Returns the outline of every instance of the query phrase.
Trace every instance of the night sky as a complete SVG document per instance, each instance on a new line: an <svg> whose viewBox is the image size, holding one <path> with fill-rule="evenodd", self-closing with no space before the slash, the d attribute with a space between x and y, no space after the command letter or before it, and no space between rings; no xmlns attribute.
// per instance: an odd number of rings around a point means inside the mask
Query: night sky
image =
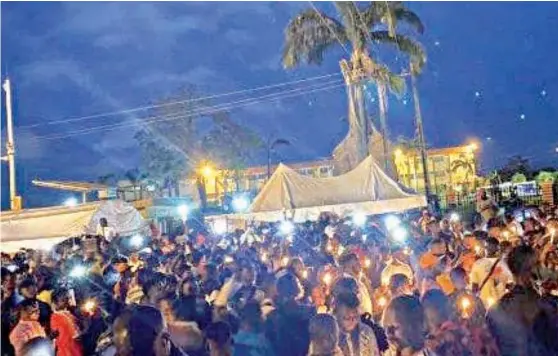
<svg viewBox="0 0 558 356"><path fill-rule="evenodd" d="M145 115L141 111L60 124L51 122L150 105L176 92L189 83L197 85L206 96L340 72L338 62L346 53L339 47L329 52L321 66L305 66L285 71L280 62L285 28L289 20L303 9L310 7L309 2L269 3L185 3L181 2L63 3L18 3L2 2L1 7L1 62L2 77L8 73L13 83L18 161L18 186L27 207L60 203L69 194L31 187L31 179L96 180L101 174L122 172L140 164L133 124L117 130L52 140L43 137L101 125L132 121ZM419 38L428 53L428 62L419 84L427 141L433 147L457 145L475 138L482 143L482 171L488 171L504 163L508 157L519 154L529 158L533 166L558 166L558 46L558 2L494 2L414 3L406 4L421 17L426 27L425 34ZM332 89L234 109L230 111L233 119L255 129L263 136L270 134L293 141L293 146L280 149L282 158L289 161L327 157L346 131L346 98L343 86ZM409 93L400 100L390 97L388 122L392 138L413 133L413 106ZM2 166L2 208L7 206L7 168ZM219 104L262 95L268 92L257 92L223 98ZM392 58L387 51L379 56L395 68L404 66L404 59ZM331 3L314 3L333 16L335 12ZM6 136L2 118L2 140Z"/></svg>

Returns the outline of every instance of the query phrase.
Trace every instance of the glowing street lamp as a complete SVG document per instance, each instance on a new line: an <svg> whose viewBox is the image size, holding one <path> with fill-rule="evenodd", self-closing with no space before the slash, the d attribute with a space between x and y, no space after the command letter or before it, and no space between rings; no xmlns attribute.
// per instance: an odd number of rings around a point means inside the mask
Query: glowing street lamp
<svg viewBox="0 0 558 356"><path fill-rule="evenodd" d="M214 170L210 165L206 165L201 168L201 173L203 177L207 179L213 176L214 176L215 171Z"/></svg>

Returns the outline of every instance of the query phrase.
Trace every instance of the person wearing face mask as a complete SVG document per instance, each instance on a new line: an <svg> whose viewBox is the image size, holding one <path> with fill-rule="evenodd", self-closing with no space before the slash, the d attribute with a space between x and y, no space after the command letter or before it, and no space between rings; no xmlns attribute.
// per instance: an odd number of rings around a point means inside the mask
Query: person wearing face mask
<svg viewBox="0 0 558 356"><path fill-rule="evenodd" d="M419 299L413 296L399 296L392 300L384 312L382 319L382 324L388 336L389 348L384 354L384 356L429 356L428 351L424 348L426 332L424 328L425 324L424 312L420 303Z"/></svg>
<svg viewBox="0 0 558 356"><path fill-rule="evenodd" d="M340 331L339 342L339 346L344 356L377 356L381 355L373 329L361 321L359 310L359 299L357 295L353 293L342 293L336 297L334 304L334 314L338 322Z"/></svg>

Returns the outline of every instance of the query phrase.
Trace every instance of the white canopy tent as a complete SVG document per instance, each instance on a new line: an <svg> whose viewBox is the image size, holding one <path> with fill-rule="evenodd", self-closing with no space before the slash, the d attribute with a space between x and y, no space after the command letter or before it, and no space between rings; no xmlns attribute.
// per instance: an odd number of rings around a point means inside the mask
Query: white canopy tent
<svg viewBox="0 0 558 356"><path fill-rule="evenodd" d="M422 196L407 191L387 175L378 165L370 155L354 169L344 174L338 176L325 178L316 178L302 175L281 163L277 169L254 200L247 214L248 219L264 221L276 221L288 218L298 222L317 219L322 212L332 212L342 216L358 212L369 215L403 211L426 206L426 198Z"/></svg>
<svg viewBox="0 0 558 356"><path fill-rule="evenodd" d="M79 205L75 207L57 207L30 209L14 212L4 212L0 215L1 227L0 240L1 238L0 250L4 252L14 252L22 248L49 248L71 237L79 236L83 234L95 234L101 217L106 218L109 226L122 236L148 231L148 224L131 204L118 200L110 200Z"/></svg>

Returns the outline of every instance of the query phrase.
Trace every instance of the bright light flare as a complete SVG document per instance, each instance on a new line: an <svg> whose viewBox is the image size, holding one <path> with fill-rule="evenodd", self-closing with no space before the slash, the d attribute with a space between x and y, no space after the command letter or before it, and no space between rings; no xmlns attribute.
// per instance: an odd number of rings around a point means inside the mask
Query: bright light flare
<svg viewBox="0 0 558 356"><path fill-rule="evenodd" d="M281 259L282 266L286 267L289 263L290 260L288 256L287 258L286 256Z"/></svg>
<svg viewBox="0 0 558 356"><path fill-rule="evenodd" d="M288 235L294 232L294 224L291 222L286 220L282 222L281 223L279 227L280 232L284 235Z"/></svg>
<svg viewBox="0 0 558 356"><path fill-rule="evenodd" d="M74 207L78 205L78 202L76 198L74 197L70 197L64 201L64 205L68 207Z"/></svg>
<svg viewBox="0 0 558 356"><path fill-rule="evenodd" d="M84 277L87 273L88 272L86 267L82 265L76 265L70 272L70 277L75 278L80 278Z"/></svg>
<svg viewBox="0 0 558 356"><path fill-rule="evenodd" d="M366 223L367 219L367 216L363 213L362 213L359 212L354 214L352 220L354 225L355 225L359 227L363 227Z"/></svg>
<svg viewBox="0 0 558 356"><path fill-rule="evenodd" d="M232 204L233 209L237 212L242 212L247 210L249 206L249 201L246 197L242 196L238 196L233 199Z"/></svg>
<svg viewBox="0 0 558 356"><path fill-rule="evenodd" d="M220 235L225 234L227 231L227 221L225 220L215 220L213 224L213 230L215 234Z"/></svg>
<svg viewBox="0 0 558 356"><path fill-rule="evenodd" d="M460 217L459 214L454 212L455 213L451 213L450 217L450 221L453 222L458 222L460 221Z"/></svg>
<svg viewBox="0 0 558 356"><path fill-rule="evenodd" d="M378 298L378 303L377 303L380 308L381 306L382 310L387 304L387 298L383 295Z"/></svg>
<svg viewBox="0 0 558 356"><path fill-rule="evenodd" d="M396 241L401 243L406 241L408 235L408 231L405 228L401 227L395 227L391 232L392 238Z"/></svg>
<svg viewBox="0 0 558 356"><path fill-rule="evenodd" d="M144 238L140 235L136 234L137 235L133 235L130 240L130 245L133 247L138 248L142 247L144 242Z"/></svg>
<svg viewBox="0 0 558 356"><path fill-rule="evenodd" d="M177 211L180 216L183 219L181 220L186 220L188 217L190 210L188 206L184 204L177 207Z"/></svg>
<svg viewBox="0 0 558 356"><path fill-rule="evenodd" d="M308 270L304 270L302 273L303 280L304 279L308 279Z"/></svg>
<svg viewBox="0 0 558 356"><path fill-rule="evenodd" d="M387 230L389 231L393 230L399 226L401 222L401 221L397 216L393 215L389 215L385 218L384 222Z"/></svg>
<svg viewBox="0 0 558 356"><path fill-rule="evenodd" d="M371 260L368 258L366 258L364 263L366 268L369 268L371 265Z"/></svg>
<svg viewBox="0 0 558 356"><path fill-rule="evenodd" d="M234 262L234 258L230 256L225 256L224 258L224 262L225 264L229 264Z"/></svg>
<svg viewBox="0 0 558 356"><path fill-rule="evenodd" d="M83 310L88 313L91 314L94 312L97 307L97 304L95 300L91 299L88 300L83 303Z"/></svg>
<svg viewBox="0 0 558 356"><path fill-rule="evenodd" d="M323 277L323 281L327 286L331 285L331 284L333 280L333 276L328 271Z"/></svg>

